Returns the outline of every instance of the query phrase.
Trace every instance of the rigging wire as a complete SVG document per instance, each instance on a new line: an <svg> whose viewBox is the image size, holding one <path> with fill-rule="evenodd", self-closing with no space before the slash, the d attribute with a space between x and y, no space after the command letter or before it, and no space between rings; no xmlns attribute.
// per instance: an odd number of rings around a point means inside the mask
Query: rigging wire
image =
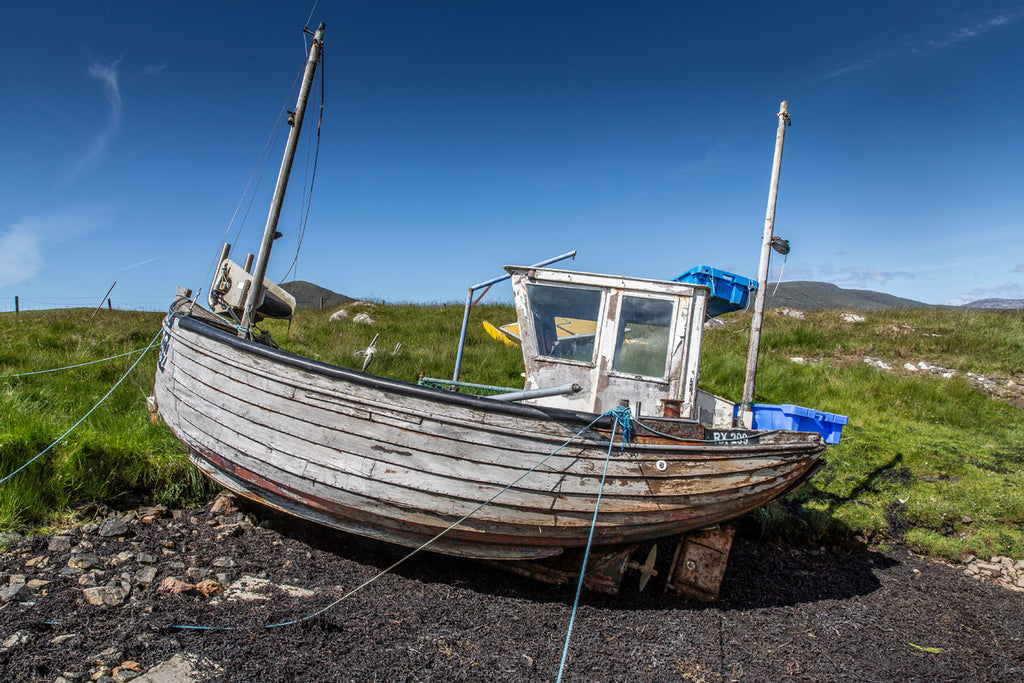
<svg viewBox="0 0 1024 683"><path fill-rule="evenodd" d="M0 479L1 486L52 449L73 431L93 413L117 388L131 373L146 355L147 351L155 346L163 333L163 327L157 334L139 357L122 376L98 402L70 428L42 451L9 474Z"/></svg>
<svg viewBox="0 0 1024 683"><path fill-rule="evenodd" d="M205 285L214 269L218 266L218 262L220 251L227 242L230 231L252 185L254 177L256 183L249 198L249 202L239 223L231 243L236 244L256 197L256 191L260 185L271 157L269 151L276 147L282 130L282 123L288 110L288 103L297 88L302 76L301 70L292 85L283 105L271 130L234 212L224 232L216 254L212 260L200 284Z"/></svg>
<svg viewBox="0 0 1024 683"><path fill-rule="evenodd" d="M141 352L147 351L152 346L148 346L142 348L96 360L81 363L62 367L14 374L0 376L0 379L6 379L47 373L61 371L95 364Z"/></svg>
<svg viewBox="0 0 1024 683"><path fill-rule="evenodd" d="M314 156L312 173L309 179L308 194L306 194L306 178L304 177L304 192L307 198L305 207L301 214L301 223L299 236L297 240L295 255L292 262L280 281L284 281L296 266L308 221L319 156L324 107L325 83L324 51L321 47L319 58L320 66L320 81L321 87L318 122L316 136L316 146ZM307 151L307 172L309 155ZM312 145L312 135L308 142Z"/></svg>

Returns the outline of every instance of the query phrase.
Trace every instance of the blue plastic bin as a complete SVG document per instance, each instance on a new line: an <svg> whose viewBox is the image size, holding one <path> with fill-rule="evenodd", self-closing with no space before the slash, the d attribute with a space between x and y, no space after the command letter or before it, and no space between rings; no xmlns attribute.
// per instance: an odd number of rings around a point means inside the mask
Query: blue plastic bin
<svg viewBox="0 0 1024 683"><path fill-rule="evenodd" d="M750 293L756 292L758 285L756 281L719 269L710 266L702 265L693 268L676 277L674 281L707 286L711 288L711 296L708 306L708 318L715 317L724 313L744 309L747 305Z"/></svg>
<svg viewBox="0 0 1024 683"><path fill-rule="evenodd" d="M843 425L848 424L848 417L789 404L754 404L752 408L753 412L753 429L770 430L779 429L803 432L818 432L829 445L839 443ZM734 407L734 418L739 414L739 404Z"/></svg>

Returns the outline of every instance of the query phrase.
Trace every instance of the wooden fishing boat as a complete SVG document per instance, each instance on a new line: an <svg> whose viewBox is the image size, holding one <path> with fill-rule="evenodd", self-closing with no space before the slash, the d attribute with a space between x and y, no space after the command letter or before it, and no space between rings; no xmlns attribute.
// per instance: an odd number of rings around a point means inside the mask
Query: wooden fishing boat
<svg viewBox="0 0 1024 683"><path fill-rule="evenodd" d="M279 210L272 207L256 268L231 263L225 248L210 297L212 312L198 307L182 289L165 321L151 407L185 445L193 462L211 479L247 498L346 532L454 556L506 562L514 570L553 580L578 571L600 493L588 579L590 587L615 592L639 544L720 524L771 502L800 486L813 472L826 445L818 433L733 428L733 404L698 389L700 349L709 289L699 285L537 268L510 268L526 370L524 392L486 397L388 379L311 360L283 351L252 332L261 315L291 315L289 295L262 278ZM559 318L580 321L578 334L556 336L552 327ZM323 33L322 25L314 39L303 87L306 94ZM300 94L292 136L301 125L305 94ZM650 558L644 575L654 573Z"/></svg>

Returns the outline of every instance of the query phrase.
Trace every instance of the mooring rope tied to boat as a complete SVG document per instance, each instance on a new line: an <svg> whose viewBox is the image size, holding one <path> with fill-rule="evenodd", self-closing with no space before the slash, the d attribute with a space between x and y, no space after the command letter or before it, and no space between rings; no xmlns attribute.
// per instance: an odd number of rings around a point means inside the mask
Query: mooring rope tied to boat
<svg viewBox="0 0 1024 683"><path fill-rule="evenodd" d="M601 414L528 470L468 513L404 556L326 606L306 616L293 620L265 625L261 627L237 626L208 626L172 624L171 628L194 630L218 630L222 631L251 630L258 628L268 629L298 624L314 618L328 611L386 575L442 537L524 479L592 427L605 416L615 417L611 439L609 441L609 456L614 443L615 427L620 424L623 415L629 415L629 407L620 407ZM620 442L620 448L624 449L628 442L625 438ZM602 477L602 490L604 478ZM598 501L600 503L600 490Z"/></svg>
<svg viewBox="0 0 1024 683"><path fill-rule="evenodd" d="M42 451L18 468L0 480L1 486L52 449L87 419L117 388L132 372L150 349L157 345L159 339L163 333L162 328L154 337L150 344L142 350L142 353L122 376L91 409L87 412L71 427Z"/></svg>
<svg viewBox="0 0 1024 683"><path fill-rule="evenodd" d="M62 371L104 362L118 358L132 355L136 353L147 351L155 345L155 342L146 347L115 355L104 358L62 367L0 376L0 379L7 379L33 375Z"/></svg>
<svg viewBox="0 0 1024 683"><path fill-rule="evenodd" d="M581 568L577 589L568 626L556 683L561 683L565 665L567 661L571 637L574 626L585 575L586 568L592 544L593 535L596 524L612 449L614 444L616 428L621 425L623 430L622 450L631 439L632 433L631 421L632 417L628 406L619 406L610 412L614 418L610 440L602 474Z"/></svg>

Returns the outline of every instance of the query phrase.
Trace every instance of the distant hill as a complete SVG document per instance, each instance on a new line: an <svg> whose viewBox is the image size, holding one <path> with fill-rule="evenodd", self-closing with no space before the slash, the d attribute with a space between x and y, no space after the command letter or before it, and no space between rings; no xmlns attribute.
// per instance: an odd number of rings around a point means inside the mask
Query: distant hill
<svg viewBox="0 0 1024 683"><path fill-rule="evenodd" d="M293 281L279 285L296 298L297 309L316 308L321 307L321 299L323 299L323 308L329 308L345 304L354 301L352 298L306 281Z"/></svg>
<svg viewBox="0 0 1024 683"><path fill-rule="evenodd" d="M962 305L963 308L982 309L1024 309L1024 299L1013 299L987 298L968 303Z"/></svg>
<svg viewBox="0 0 1024 683"><path fill-rule="evenodd" d="M776 283L769 283L767 289L766 307L771 308L788 307L808 311L843 308L864 309L915 308L931 307L932 305L913 300L873 291L841 288L831 283L804 281L782 282L776 291Z"/></svg>

